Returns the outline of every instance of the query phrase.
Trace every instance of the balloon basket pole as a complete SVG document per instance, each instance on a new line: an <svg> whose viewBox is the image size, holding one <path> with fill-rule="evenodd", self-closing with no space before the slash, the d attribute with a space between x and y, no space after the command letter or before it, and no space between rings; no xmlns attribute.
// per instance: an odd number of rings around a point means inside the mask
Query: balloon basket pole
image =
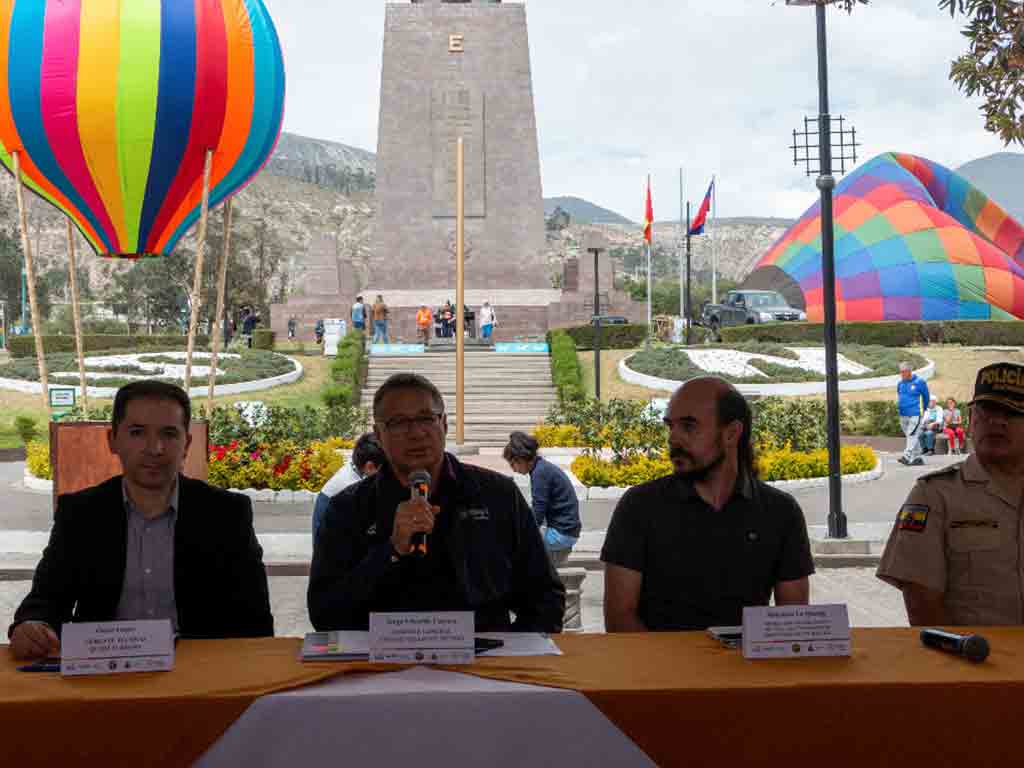
<svg viewBox="0 0 1024 768"><path fill-rule="evenodd" d="M209 197L213 150L207 150L204 166L201 211L199 226L194 279L191 297L191 312L187 343L184 388L187 395L190 391L192 374L192 360L201 303L201 293L209 209Z"/></svg>
<svg viewBox="0 0 1024 768"><path fill-rule="evenodd" d="M16 185L16 198L18 207L22 246L25 262L27 288L40 382L42 387L42 397L45 411L49 412L48 380L42 334L41 321L36 296L34 266L28 230L27 214L24 199L19 150L12 153L12 162Z"/></svg>
<svg viewBox="0 0 1024 768"><path fill-rule="evenodd" d="M224 219L223 250L220 261L218 274L216 310L211 329L211 353L206 412L208 416L212 415L218 358L221 346L221 335L220 330L224 320L227 266L230 254L230 245L232 210L232 199L229 198L225 205L223 215Z"/></svg>
<svg viewBox="0 0 1024 768"><path fill-rule="evenodd" d="M80 294L77 271L77 260L75 248L74 231L70 217L66 221L68 248L70 284L72 299L72 307L81 395L81 405L84 410L88 411L87 388L87 378L85 368L85 363L80 306Z"/></svg>

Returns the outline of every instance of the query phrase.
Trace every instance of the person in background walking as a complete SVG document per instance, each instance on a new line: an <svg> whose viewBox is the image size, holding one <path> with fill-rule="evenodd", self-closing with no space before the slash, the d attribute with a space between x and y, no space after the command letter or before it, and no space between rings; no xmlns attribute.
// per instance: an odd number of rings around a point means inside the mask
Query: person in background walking
<svg viewBox="0 0 1024 768"><path fill-rule="evenodd" d="M570 479L560 468L538 455L539 445L536 439L522 432L511 432L509 442L504 449L503 456L515 473L529 475L531 484L531 504L535 520L541 529L545 545L553 564L557 567L565 566L568 562L569 554L580 536L581 528L578 499Z"/></svg>
<svg viewBox="0 0 1024 768"><path fill-rule="evenodd" d="M933 455L937 434L944 430L944 413L934 394L929 397L929 406L923 415L920 436L922 450L925 455Z"/></svg>
<svg viewBox="0 0 1024 768"><path fill-rule="evenodd" d="M363 333L365 332L366 320L366 307L361 296L357 296L356 301L353 305L351 312L351 319L353 324L353 328Z"/></svg>
<svg viewBox="0 0 1024 768"><path fill-rule="evenodd" d="M418 337L425 346L429 346L430 342L431 330L433 323L433 316L427 305L423 304L420 308L416 315L417 333Z"/></svg>
<svg viewBox="0 0 1024 768"><path fill-rule="evenodd" d="M372 307L372 314L374 334L373 339L373 344L388 344L388 317L389 311L387 306L383 299L382 295L378 295L375 302Z"/></svg>
<svg viewBox="0 0 1024 768"><path fill-rule="evenodd" d="M323 343L325 332L325 324L323 319L318 319L315 325L315 339L317 344L319 345Z"/></svg>
<svg viewBox="0 0 1024 768"><path fill-rule="evenodd" d="M485 301L480 311L480 320L481 336L485 341L491 338L494 326L497 324L495 313L489 302Z"/></svg>
<svg viewBox="0 0 1024 768"><path fill-rule="evenodd" d="M442 336L445 338L452 338L454 334L454 310L451 301L447 301L445 305L441 310Z"/></svg>
<svg viewBox="0 0 1024 768"><path fill-rule="evenodd" d="M255 312L255 311L250 308L246 310L243 321L243 333L246 338L247 347L251 349L253 345L253 333L258 322L258 317Z"/></svg>
<svg viewBox="0 0 1024 768"><path fill-rule="evenodd" d="M923 465L924 461L921 457L921 446L918 435L922 424L922 414L930 399L930 394L926 383L915 374L909 362L900 362L901 380L897 386L898 409L901 427L906 437L905 453L897 460L904 465Z"/></svg>
<svg viewBox="0 0 1024 768"><path fill-rule="evenodd" d="M288 339L293 341L295 338L297 325L297 321L294 315L289 318L287 325Z"/></svg>
<svg viewBox="0 0 1024 768"><path fill-rule="evenodd" d="M961 412L958 407L954 398L948 398L944 421L944 430L948 440L950 453L958 455L966 451L966 441Z"/></svg>

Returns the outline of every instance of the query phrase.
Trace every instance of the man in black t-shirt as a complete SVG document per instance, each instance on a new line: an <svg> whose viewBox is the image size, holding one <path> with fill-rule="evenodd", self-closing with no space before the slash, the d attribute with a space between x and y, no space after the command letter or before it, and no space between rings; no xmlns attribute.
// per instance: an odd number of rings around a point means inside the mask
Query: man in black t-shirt
<svg viewBox="0 0 1024 768"><path fill-rule="evenodd" d="M751 410L743 397L730 383L711 377L688 381L673 396L664 420L669 429L669 448L675 474L633 488L617 504L600 558L606 563L604 612L608 632L639 632L653 630L702 630L712 625L741 625L743 606L768 605L773 595L776 605L807 604L809 597L808 576L814 571L805 519L795 499L757 479L751 440Z"/></svg>

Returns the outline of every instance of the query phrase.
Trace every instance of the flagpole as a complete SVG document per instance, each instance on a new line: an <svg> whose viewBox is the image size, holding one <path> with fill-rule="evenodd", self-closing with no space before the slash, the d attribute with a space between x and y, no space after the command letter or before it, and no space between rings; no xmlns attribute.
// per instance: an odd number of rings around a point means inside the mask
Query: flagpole
<svg viewBox="0 0 1024 768"><path fill-rule="evenodd" d="M652 268L651 245L653 238L653 230L654 222L652 217L650 223L650 238L647 242L647 331L645 345L645 349L650 349L650 345L652 330ZM651 193L650 175L648 175L647 182L647 195L649 200Z"/></svg>
<svg viewBox="0 0 1024 768"><path fill-rule="evenodd" d="M713 224L712 229L713 235L711 240L712 250L712 304L718 304L717 289L717 189L717 177L713 175L712 200L712 220Z"/></svg>
<svg viewBox="0 0 1024 768"><path fill-rule="evenodd" d="M680 315L684 322L684 331L686 318L684 310L684 270L683 266L684 250L684 239L687 233L684 228L684 173L683 168L680 168L680 211L678 247L679 275L679 279Z"/></svg>

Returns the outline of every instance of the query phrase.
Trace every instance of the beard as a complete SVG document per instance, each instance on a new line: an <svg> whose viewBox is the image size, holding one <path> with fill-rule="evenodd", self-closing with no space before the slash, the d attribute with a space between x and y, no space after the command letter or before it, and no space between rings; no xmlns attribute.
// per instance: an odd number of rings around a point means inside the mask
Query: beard
<svg viewBox="0 0 1024 768"><path fill-rule="evenodd" d="M675 475L682 480L691 484L703 481L718 467L725 461L725 453L720 441L715 447L716 452L713 458L701 465L697 464L696 457L684 449L674 446L670 448L669 457L674 460L684 458L689 460L694 467L690 469L684 470L676 468Z"/></svg>

